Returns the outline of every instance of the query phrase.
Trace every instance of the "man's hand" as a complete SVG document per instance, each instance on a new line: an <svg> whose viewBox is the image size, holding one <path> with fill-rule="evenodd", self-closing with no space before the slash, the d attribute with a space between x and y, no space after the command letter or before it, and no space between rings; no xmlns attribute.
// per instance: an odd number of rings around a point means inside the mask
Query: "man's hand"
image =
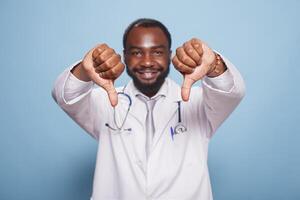
<svg viewBox="0 0 300 200"><path fill-rule="evenodd" d="M184 80L181 91L182 98L184 101L188 101L190 94L190 90L192 85L197 81L201 79L206 75L213 71L216 63L216 57L214 52L203 42L198 39L194 38L186 42L180 47L176 49L176 55L173 57L172 62L175 68L179 71L184 75Z"/></svg>
<svg viewBox="0 0 300 200"><path fill-rule="evenodd" d="M116 106L118 101L117 93L114 84L114 80L120 76L123 71L125 67L121 60L121 56L118 54L111 48L105 44L100 44L95 47L88 52L85 56L80 66L81 76L83 73L86 77L87 75L86 80L90 79L91 80L101 87L107 92L110 102L112 106Z"/></svg>

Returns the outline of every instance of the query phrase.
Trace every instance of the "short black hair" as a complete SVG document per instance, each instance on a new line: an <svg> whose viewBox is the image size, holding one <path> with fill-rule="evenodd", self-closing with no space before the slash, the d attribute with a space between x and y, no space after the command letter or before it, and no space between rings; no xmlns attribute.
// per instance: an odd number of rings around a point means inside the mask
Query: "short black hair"
<svg viewBox="0 0 300 200"><path fill-rule="evenodd" d="M141 18L132 22L126 29L123 35L123 47L125 50L127 38L129 33L133 28L138 27L147 27L145 28L151 27L155 27L159 28L163 31L166 36L168 41L168 46L170 50L171 48L171 35L166 26L159 21L154 19L146 18Z"/></svg>

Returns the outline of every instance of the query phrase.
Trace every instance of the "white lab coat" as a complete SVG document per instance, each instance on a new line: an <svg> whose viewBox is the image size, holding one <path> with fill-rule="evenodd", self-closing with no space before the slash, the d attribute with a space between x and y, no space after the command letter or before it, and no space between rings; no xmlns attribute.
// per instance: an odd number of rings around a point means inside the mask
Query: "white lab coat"
<svg viewBox="0 0 300 200"><path fill-rule="evenodd" d="M76 80L70 74L70 68L63 72L56 81L52 94L59 106L75 121L92 136L99 141L92 196L92 200L140 200L144 199L159 200L213 200L207 163L208 145L211 137L220 125L236 107L244 95L244 83L238 71L229 61L224 58L228 69L222 76L210 79L206 77L202 83L202 87L193 87L189 102L183 102L180 93L180 87L173 81L167 78L161 90L166 96L157 102L153 111L155 128L156 132L154 136L150 155L147 163L145 155L145 130L146 106L135 95L137 91L132 82L117 90L123 90L132 98L132 105L123 128L131 128L132 130L115 131L107 127L106 123L115 128L113 111L106 94L102 88L91 87L93 84ZM177 101L181 101L181 110L182 122L188 130L183 133L171 136L170 128L175 126L178 122L178 106ZM128 101L120 97L116 119L120 125L126 113ZM65 85L71 76L73 80L72 84Z"/></svg>

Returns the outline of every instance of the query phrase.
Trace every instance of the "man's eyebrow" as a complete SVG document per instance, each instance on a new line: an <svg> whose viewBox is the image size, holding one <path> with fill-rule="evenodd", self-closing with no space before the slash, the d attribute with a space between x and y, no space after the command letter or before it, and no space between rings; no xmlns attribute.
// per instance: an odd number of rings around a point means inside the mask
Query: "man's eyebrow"
<svg viewBox="0 0 300 200"><path fill-rule="evenodd" d="M135 49L142 49L146 47L141 46L136 46L132 45L134 46L129 46L128 50ZM152 46L149 48L153 49L162 48L166 48L166 46L164 45L155 45L157 46Z"/></svg>
<svg viewBox="0 0 300 200"><path fill-rule="evenodd" d="M164 45L159 45L151 47L153 49L162 48L166 48L166 46Z"/></svg>

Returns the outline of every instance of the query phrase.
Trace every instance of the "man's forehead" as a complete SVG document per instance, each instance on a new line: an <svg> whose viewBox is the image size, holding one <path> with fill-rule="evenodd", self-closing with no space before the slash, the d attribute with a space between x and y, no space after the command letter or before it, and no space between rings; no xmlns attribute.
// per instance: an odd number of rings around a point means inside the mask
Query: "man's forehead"
<svg viewBox="0 0 300 200"><path fill-rule="evenodd" d="M166 47L168 42L167 38L164 33L160 28L156 27L134 27L130 32L127 39L127 47L135 47L150 48L159 46L162 47Z"/></svg>
<svg viewBox="0 0 300 200"><path fill-rule="evenodd" d="M152 35L148 34L143 34L142 37L143 37L142 46L145 48L149 48L157 45L157 41L155 41L155 39Z"/></svg>

